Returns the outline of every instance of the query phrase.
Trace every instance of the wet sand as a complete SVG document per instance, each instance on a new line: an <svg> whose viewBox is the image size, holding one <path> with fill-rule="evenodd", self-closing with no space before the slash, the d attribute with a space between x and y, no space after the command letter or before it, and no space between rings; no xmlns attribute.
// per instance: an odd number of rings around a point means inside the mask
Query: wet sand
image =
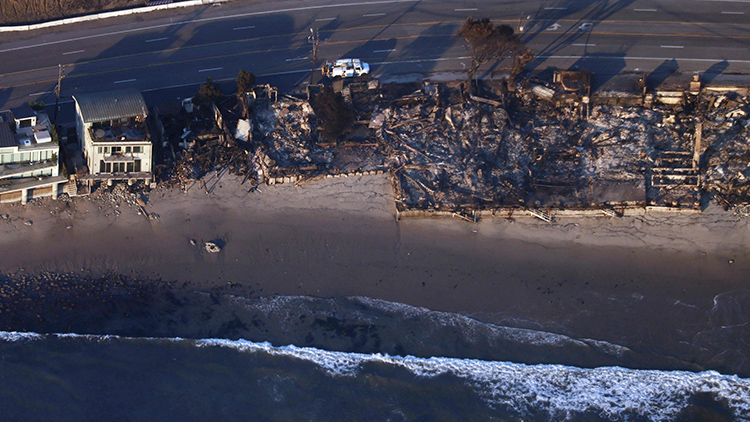
<svg viewBox="0 0 750 422"><path fill-rule="evenodd" d="M262 192L249 192L249 187L226 175L210 194L194 185L186 194L176 190L151 191L146 208L160 218L150 221L131 208L78 197L70 202L43 200L25 206L0 204L0 213L11 217L0 221L0 244L3 251L0 272L14 275L47 272L72 272L93 277L109 272L135 278L173 280L208 289L233 283L244 285L255 295L363 296L444 311L457 312L489 322L611 342L642 351L712 363L712 368L744 369L750 318L750 292L746 283L750 262L748 221L712 206L699 215L652 215L618 218L559 219L550 224L535 219L486 219L475 225L458 220L396 220L391 186L384 175L327 179L296 187L288 185L261 187ZM224 246L220 253L207 253L202 244L213 239Z"/></svg>

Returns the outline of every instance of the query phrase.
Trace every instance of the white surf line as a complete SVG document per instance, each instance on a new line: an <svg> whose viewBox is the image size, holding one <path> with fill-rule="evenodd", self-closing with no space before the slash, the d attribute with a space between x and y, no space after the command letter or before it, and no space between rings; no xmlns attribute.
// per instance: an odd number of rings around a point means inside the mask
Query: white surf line
<svg viewBox="0 0 750 422"><path fill-rule="evenodd" d="M218 67L214 68L204 69L198 70L199 73L204 72L214 71L218 70L222 70L224 68L222 67Z"/></svg>
<svg viewBox="0 0 750 422"><path fill-rule="evenodd" d="M684 48L684 46L672 45L660 45L661 48L665 48L680 49Z"/></svg>
<svg viewBox="0 0 750 422"><path fill-rule="evenodd" d="M242 26L244 27L239 27L233 28L233 30L237 30L252 29L256 27L254 26Z"/></svg>
<svg viewBox="0 0 750 422"><path fill-rule="evenodd" d="M657 12L657 9L632 9L636 12Z"/></svg>
<svg viewBox="0 0 750 422"><path fill-rule="evenodd" d="M744 15L744 12L736 12L726 11L722 11L721 14L730 15Z"/></svg>
<svg viewBox="0 0 750 422"><path fill-rule="evenodd" d="M136 79L129 79L125 80L115 81L114 84L116 84L132 82L136 81Z"/></svg>
<svg viewBox="0 0 750 422"><path fill-rule="evenodd" d="M147 43L159 41L166 40L169 38L167 37L163 37L159 38L151 39L144 41Z"/></svg>
<svg viewBox="0 0 750 422"><path fill-rule="evenodd" d="M590 47L596 46L596 44L578 43L574 43L573 46L577 46Z"/></svg>
<svg viewBox="0 0 750 422"><path fill-rule="evenodd" d="M317 22L326 21L330 21L338 19L335 17L331 17L333 18L319 18L314 20Z"/></svg>
<svg viewBox="0 0 750 422"><path fill-rule="evenodd" d="M86 50L75 50L77 51L73 51L62 53L63 55L67 55L81 53L85 51Z"/></svg>
<svg viewBox="0 0 750 422"><path fill-rule="evenodd" d="M310 58L308 57L301 57L299 58L295 58L287 59L284 61L289 62L294 61L307 60Z"/></svg>
<svg viewBox="0 0 750 422"><path fill-rule="evenodd" d="M270 15L281 13L285 13L343 7L351 7L388 4L405 3L415 3L422 0L381 0L379 1L370 1L351 3L299 7L256 12L251 12L229 15L207 18L193 19L174 22L146 27L110 32L106 33L60 40L5 49L0 50L0 53L20 50L58 44L122 34L145 31L151 29L162 28L172 26L181 26L186 24L238 18L242 17Z"/></svg>
<svg viewBox="0 0 750 422"><path fill-rule="evenodd" d="M387 15L384 13L376 13L372 14L368 14L362 15L364 17L370 17L383 16Z"/></svg>
<svg viewBox="0 0 750 422"><path fill-rule="evenodd" d="M374 50L373 53L392 52L394 52L397 50L395 49L385 49L383 50Z"/></svg>
<svg viewBox="0 0 750 422"><path fill-rule="evenodd" d="M453 10L457 12L470 11L478 11L478 8L461 8L459 9L455 9Z"/></svg>

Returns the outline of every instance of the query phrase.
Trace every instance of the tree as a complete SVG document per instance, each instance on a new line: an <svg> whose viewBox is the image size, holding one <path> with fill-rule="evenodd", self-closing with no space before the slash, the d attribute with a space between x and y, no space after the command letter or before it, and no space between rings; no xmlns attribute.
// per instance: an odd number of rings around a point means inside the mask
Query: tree
<svg viewBox="0 0 750 422"><path fill-rule="evenodd" d="M253 87L255 83L256 79L255 75L251 72L249 72L241 69L236 79L237 87L237 91L238 95L240 95L250 91Z"/></svg>
<svg viewBox="0 0 750 422"><path fill-rule="evenodd" d="M36 111L40 111L44 110L45 104L43 101L35 102L36 101L31 101L28 103L32 110Z"/></svg>
<svg viewBox="0 0 750 422"><path fill-rule="evenodd" d="M255 75L252 73L241 69L236 79L237 89L237 96L238 100L242 103L243 109L243 117L246 118L248 117L249 108L246 93L250 91L253 87L255 83L256 79Z"/></svg>
<svg viewBox="0 0 750 422"><path fill-rule="evenodd" d="M321 126L321 137L325 140L332 141L336 140L353 125L355 114L351 107L346 103L341 95L334 92L331 87L324 87L313 99L312 105Z"/></svg>
<svg viewBox="0 0 750 422"><path fill-rule="evenodd" d="M223 96L223 92L222 92L220 87L217 83L213 82L211 78L208 76L206 82L201 85L196 96L197 101L206 105L214 103L217 100Z"/></svg>
<svg viewBox="0 0 750 422"><path fill-rule="evenodd" d="M468 82L471 83L479 67L488 62L495 60L501 60L510 57L512 61L510 80L513 80L534 57L515 34L513 28L505 24L493 25L491 21L487 18L477 20L469 17L463 25L458 35L468 42L471 55L471 64L467 72Z"/></svg>

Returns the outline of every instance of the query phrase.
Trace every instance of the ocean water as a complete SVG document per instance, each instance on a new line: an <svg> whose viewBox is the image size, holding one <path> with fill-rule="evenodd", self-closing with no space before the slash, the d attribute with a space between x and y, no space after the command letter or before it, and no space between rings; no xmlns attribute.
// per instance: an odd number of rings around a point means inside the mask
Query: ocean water
<svg viewBox="0 0 750 422"><path fill-rule="evenodd" d="M505 362L449 358L423 358L327 351L321 349L221 339L139 338L113 336L3 332L0 336L0 400L5 420L364 420L372 421L457 420L505 421L582 420L665 421L696 420L750 420L750 380L710 372L636 370L613 367L586 369L560 365L529 365Z"/></svg>
<svg viewBox="0 0 750 422"><path fill-rule="evenodd" d="M0 421L149 421L154 420L325 421L750 421L750 379L704 368L722 368L737 360L739 354L720 352L733 349L719 343L724 337L710 336L716 350L706 362L699 362L701 355L669 356L599 340L575 338L555 333L490 324L465 316L363 297L319 298L304 296L257 296L251 291L229 288L206 291L187 284L134 282L113 277L91 280L60 276L0 281ZM743 296L737 293L717 300L714 313L726 302L737 304Z"/></svg>

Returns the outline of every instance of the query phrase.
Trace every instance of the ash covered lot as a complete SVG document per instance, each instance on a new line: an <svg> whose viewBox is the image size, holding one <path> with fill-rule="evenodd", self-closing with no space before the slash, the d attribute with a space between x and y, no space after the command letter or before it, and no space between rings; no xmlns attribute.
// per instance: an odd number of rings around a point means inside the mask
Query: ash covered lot
<svg viewBox="0 0 750 422"><path fill-rule="evenodd" d="M665 207L670 209L698 211L714 200L727 209L746 214L750 172L749 111L747 87L695 85L634 93L619 92L589 93L585 85L528 79L510 87L501 81L484 81L471 96L462 82L438 83L379 84L375 81L356 81L339 84L336 90L353 113L351 124L337 137L323 136L326 123L314 103L321 86L296 95L280 95L269 87L256 87L248 108L234 96L218 100L213 113L204 113L202 119L182 110L160 115L164 126L164 161L159 176L161 182L186 187L199 183L206 190L226 172L240 174L253 187L265 183L301 183L318 178L381 171L392 174L397 210L445 211L465 215L478 211L512 210L599 209L615 213L628 207Z"/></svg>

